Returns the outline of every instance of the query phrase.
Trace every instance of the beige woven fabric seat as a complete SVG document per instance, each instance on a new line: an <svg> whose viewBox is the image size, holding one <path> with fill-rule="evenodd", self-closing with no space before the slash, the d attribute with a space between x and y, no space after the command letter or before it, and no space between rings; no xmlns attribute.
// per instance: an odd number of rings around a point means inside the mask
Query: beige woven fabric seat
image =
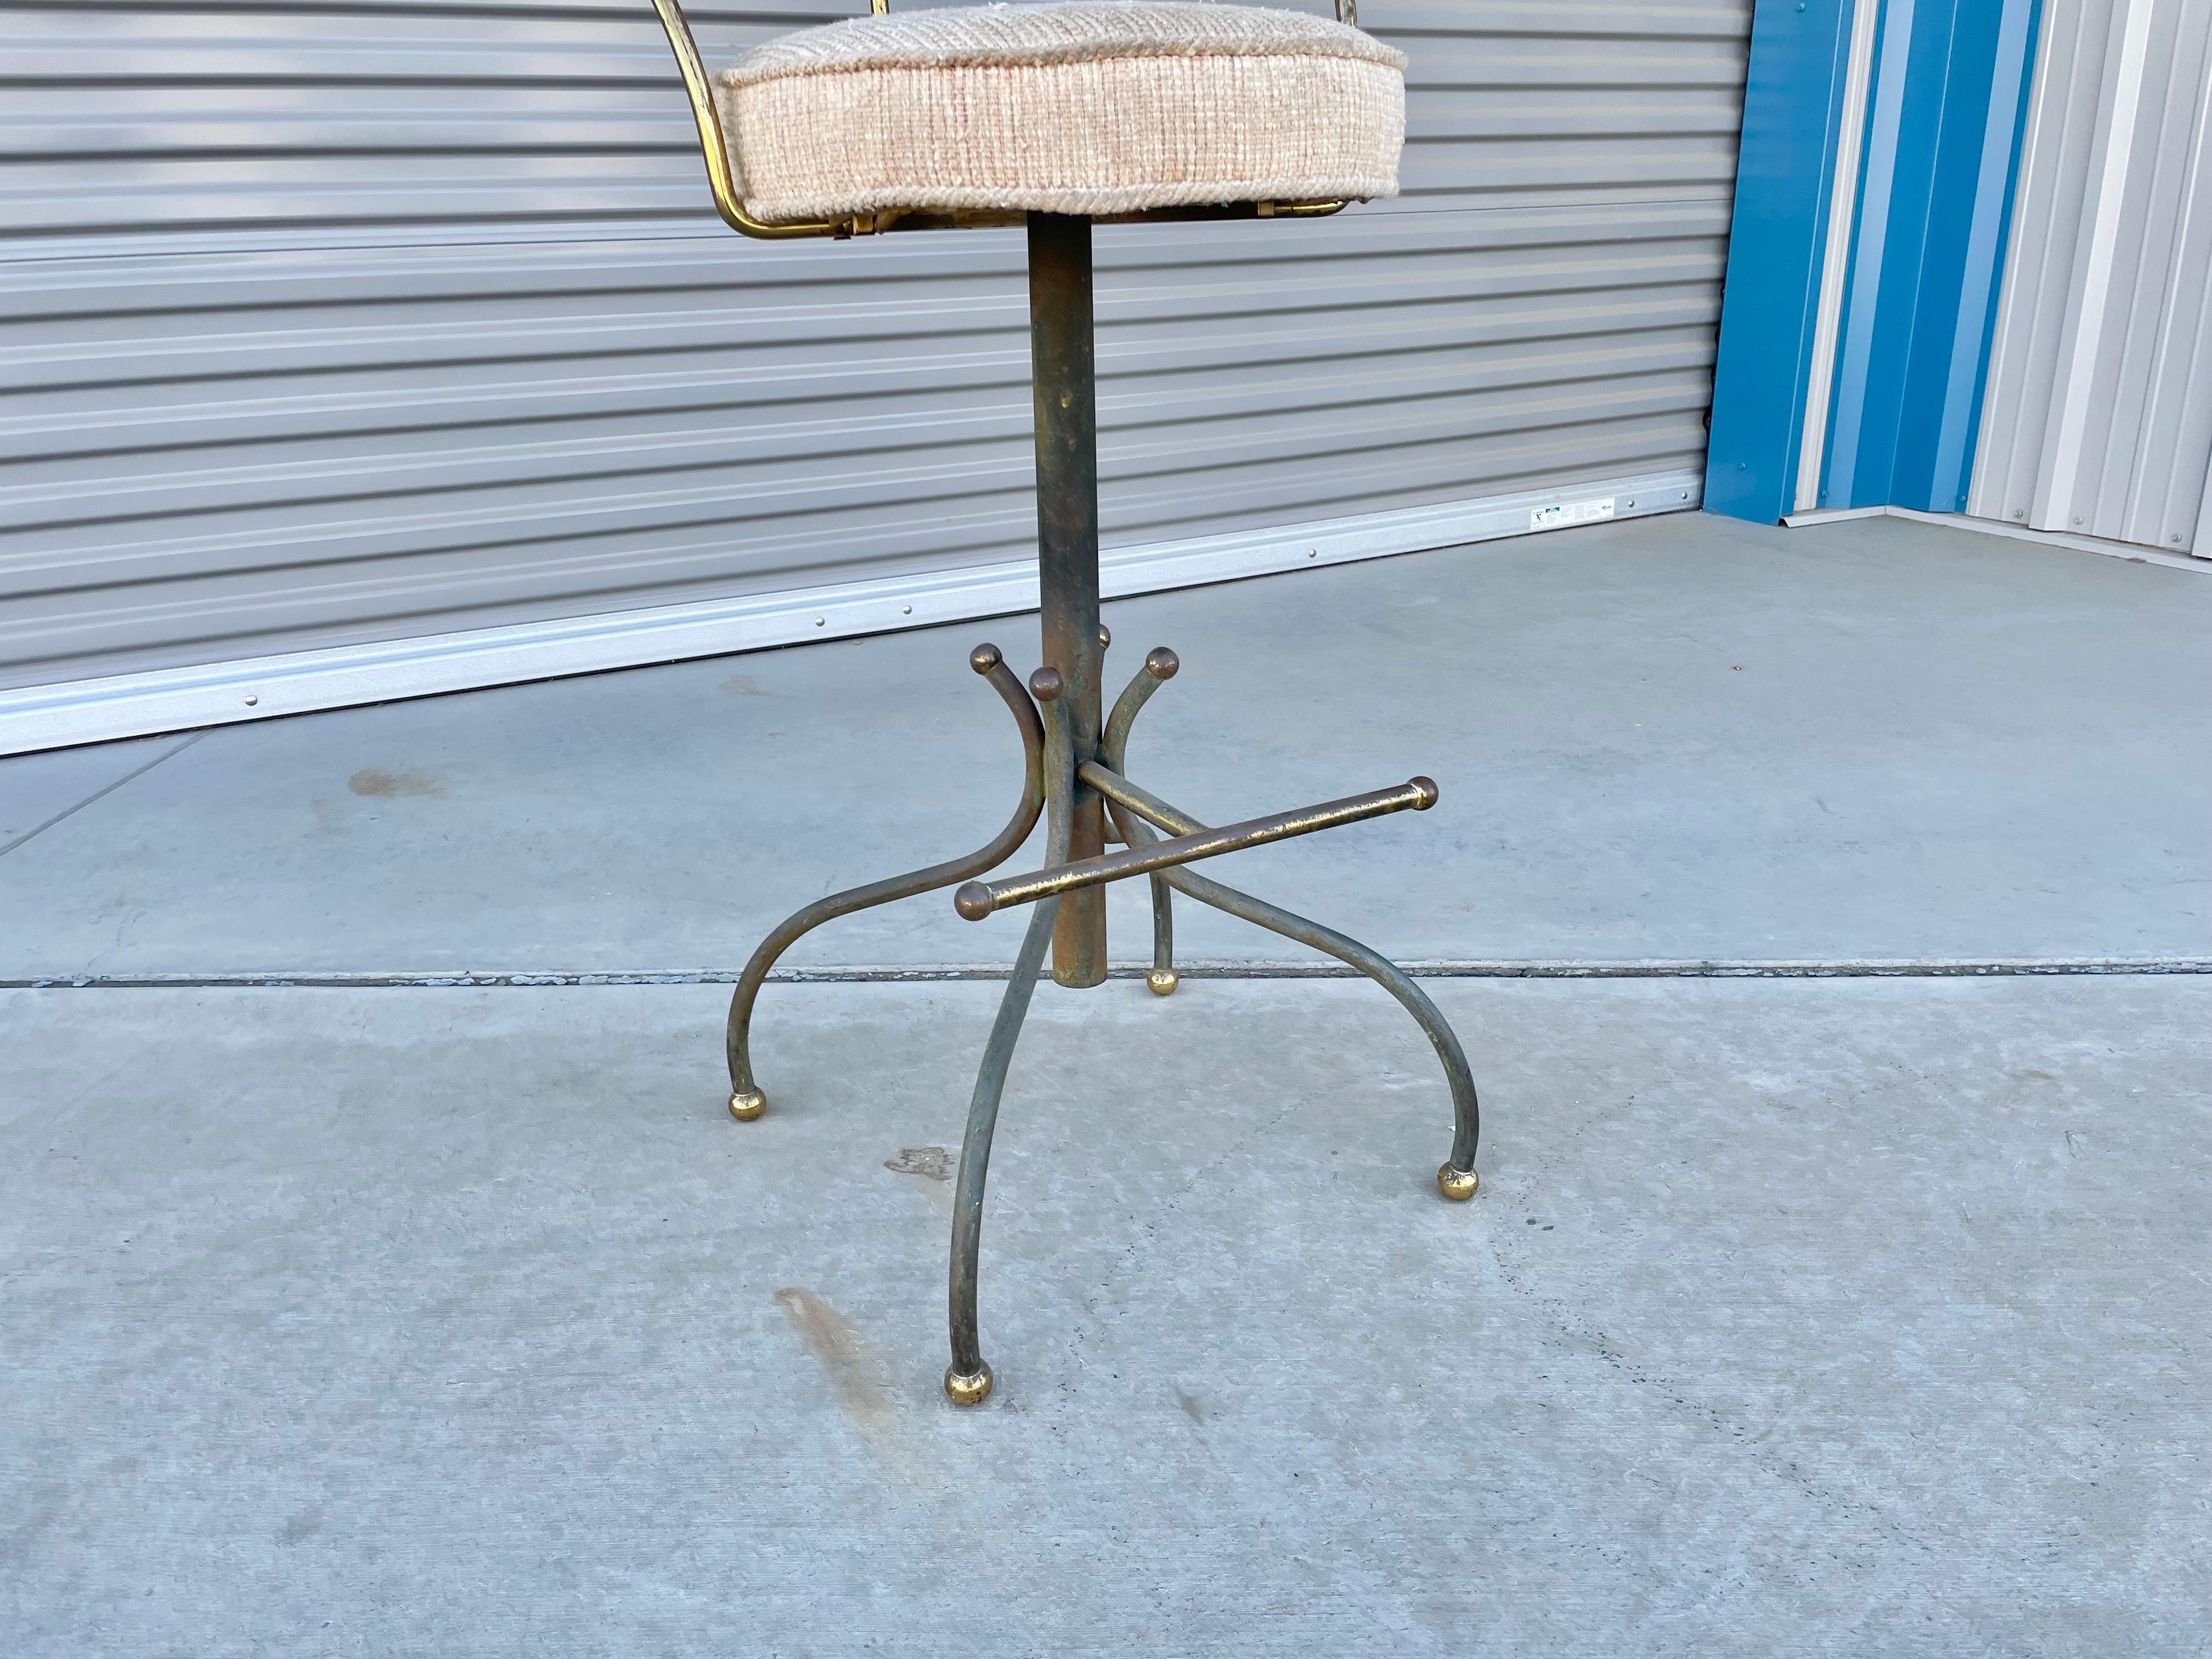
<svg viewBox="0 0 2212 1659"><path fill-rule="evenodd" d="M718 76L716 90L748 213L770 223L822 220L888 210L1023 210L1098 216L1194 204L1376 198L1395 195L1404 131L1403 55L1353 27L1305 14L1171 0L1083 0L1077 3L977 6L858 18L779 39L755 50Z"/></svg>

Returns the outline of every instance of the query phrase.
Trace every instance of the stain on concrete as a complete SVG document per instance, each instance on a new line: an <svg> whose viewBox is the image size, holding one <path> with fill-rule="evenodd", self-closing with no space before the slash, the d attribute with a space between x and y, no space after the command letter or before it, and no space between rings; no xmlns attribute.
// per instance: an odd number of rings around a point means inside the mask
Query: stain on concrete
<svg viewBox="0 0 2212 1659"><path fill-rule="evenodd" d="M872 1440L890 1436L892 1407L880 1383L875 1364L854 1328L836 1310L808 1289L787 1286L774 1292L774 1300L782 1307L805 1348L826 1372L845 1414Z"/></svg>
<svg viewBox="0 0 2212 1659"><path fill-rule="evenodd" d="M1194 1423L1203 1423L1203 1419L1199 1401L1193 1396L1180 1388L1173 1388L1172 1391L1180 1407Z"/></svg>
<svg viewBox="0 0 2212 1659"><path fill-rule="evenodd" d="M289 1546L300 1544L320 1531L324 1522L324 1510L321 1505L312 1505L289 1518L279 1531L279 1543Z"/></svg>
<svg viewBox="0 0 2212 1659"><path fill-rule="evenodd" d="M348 779L348 787L354 795L368 798L424 797L441 795L442 785L434 779L417 774L370 768L357 771Z"/></svg>
<svg viewBox="0 0 2212 1659"><path fill-rule="evenodd" d="M952 1162L947 1150L941 1146L931 1146L902 1148L896 1158L884 1160L884 1167L896 1173L916 1175L936 1182L950 1182L954 1173Z"/></svg>
<svg viewBox="0 0 2212 1659"><path fill-rule="evenodd" d="M778 696L763 689L751 675L742 673L733 673L725 678L720 684L721 690L733 695L769 697Z"/></svg>

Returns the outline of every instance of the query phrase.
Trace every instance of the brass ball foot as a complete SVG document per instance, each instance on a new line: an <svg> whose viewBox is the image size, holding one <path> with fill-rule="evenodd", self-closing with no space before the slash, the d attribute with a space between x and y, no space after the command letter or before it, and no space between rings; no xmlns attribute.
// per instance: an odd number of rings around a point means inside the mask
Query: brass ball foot
<svg viewBox="0 0 2212 1659"><path fill-rule="evenodd" d="M982 1363L974 1373L963 1373L949 1365L944 1379L945 1392L954 1405L963 1407L978 1406L988 1398L994 1385L994 1375L988 1363Z"/></svg>
<svg viewBox="0 0 2212 1659"><path fill-rule="evenodd" d="M1465 1201L1475 1195L1479 1186L1479 1176L1474 1170L1458 1170L1448 1163L1439 1168L1437 1177L1437 1188L1444 1198L1456 1201Z"/></svg>
<svg viewBox="0 0 2212 1659"><path fill-rule="evenodd" d="M767 1101L764 1092L757 1089L750 1091L733 1091L728 1101L728 1109L732 1117L741 1121L750 1121L761 1116L766 1109Z"/></svg>
<svg viewBox="0 0 2212 1659"><path fill-rule="evenodd" d="M1172 968L1155 968L1148 972L1146 981L1148 988L1154 994L1164 997L1172 994L1179 985L1179 974Z"/></svg>

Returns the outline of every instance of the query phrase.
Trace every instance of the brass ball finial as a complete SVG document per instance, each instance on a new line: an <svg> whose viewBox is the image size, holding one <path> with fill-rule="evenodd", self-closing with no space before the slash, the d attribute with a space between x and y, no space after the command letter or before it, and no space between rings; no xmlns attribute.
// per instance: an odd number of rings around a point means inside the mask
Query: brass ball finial
<svg viewBox="0 0 2212 1659"><path fill-rule="evenodd" d="M1040 702L1051 702L1061 696L1065 688L1064 680L1057 670L1047 666L1037 669L1030 678L1030 689L1033 696Z"/></svg>
<svg viewBox="0 0 2212 1659"><path fill-rule="evenodd" d="M994 1375L988 1363L980 1363L977 1371L963 1374L952 1366L948 1366L944 1381L945 1392L955 1406L969 1407L980 1405L990 1395L994 1384Z"/></svg>
<svg viewBox="0 0 2212 1659"><path fill-rule="evenodd" d="M741 1121L749 1121L759 1118L766 1110L767 1102L763 1091L755 1090L732 1091L728 1102L728 1110L732 1118Z"/></svg>
<svg viewBox="0 0 2212 1659"><path fill-rule="evenodd" d="M1154 994L1164 997L1173 994L1179 985L1179 974L1171 968L1154 968L1147 973L1146 981L1148 988Z"/></svg>
<svg viewBox="0 0 2212 1659"><path fill-rule="evenodd" d="M980 675L988 674L1002 662L1003 657L1000 648L988 642L979 645L971 651L969 659L971 669Z"/></svg>
<svg viewBox="0 0 2212 1659"><path fill-rule="evenodd" d="M1417 775L1408 781L1408 786L1416 791L1419 797L1415 804L1415 810L1427 810L1434 805L1441 797L1438 787L1433 780L1425 775Z"/></svg>
<svg viewBox="0 0 2212 1659"><path fill-rule="evenodd" d="M1111 641L1110 632L1107 626L1102 623L1099 629L1099 641L1102 650L1110 647Z"/></svg>
<svg viewBox="0 0 2212 1659"><path fill-rule="evenodd" d="M992 895L988 886L978 881L969 881L957 890L954 902L957 912L963 918L971 921L981 921L993 914Z"/></svg>
<svg viewBox="0 0 2212 1659"><path fill-rule="evenodd" d="M1440 1167L1437 1178L1438 1189L1444 1198L1455 1201L1464 1201L1474 1196L1479 1188L1479 1176L1474 1170L1459 1170L1448 1163Z"/></svg>
<svg viewBox="0 0 2212 1659"><path fill-rule="evenodd" d="M1147 653L1144 665L1147 672L1157 680L1164 682L1174 677L1180 669L1179 657L1171 648L1158 646Z"/></svg>

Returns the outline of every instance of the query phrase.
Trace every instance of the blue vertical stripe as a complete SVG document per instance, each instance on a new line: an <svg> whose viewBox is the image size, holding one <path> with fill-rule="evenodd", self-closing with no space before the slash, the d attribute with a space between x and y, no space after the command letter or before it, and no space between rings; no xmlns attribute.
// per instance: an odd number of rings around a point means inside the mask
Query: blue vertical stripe
<svg viewBox="0 0 2212 1659"><path fill-rule="evenodd" d="M1850 0L1760 0L1755 9L1716 375L1705 501L1707 509L1770 523L1790 511L1803 429L1804 405L1850 32Z"/></svg>
<svg viewBox="0 0 2212 1659"><path fill-rule="evenodd" d="M1912 34L1914 0L1886 0L1878 22L1875 72L1858 189L1857 216L1843 311L1820 505L1849 501L1858 456L1864 436L1862 431L1884 288L1881 278L1897 177ZM1808 411L1808 419L1821 419L1823 411Z"/></svg>

